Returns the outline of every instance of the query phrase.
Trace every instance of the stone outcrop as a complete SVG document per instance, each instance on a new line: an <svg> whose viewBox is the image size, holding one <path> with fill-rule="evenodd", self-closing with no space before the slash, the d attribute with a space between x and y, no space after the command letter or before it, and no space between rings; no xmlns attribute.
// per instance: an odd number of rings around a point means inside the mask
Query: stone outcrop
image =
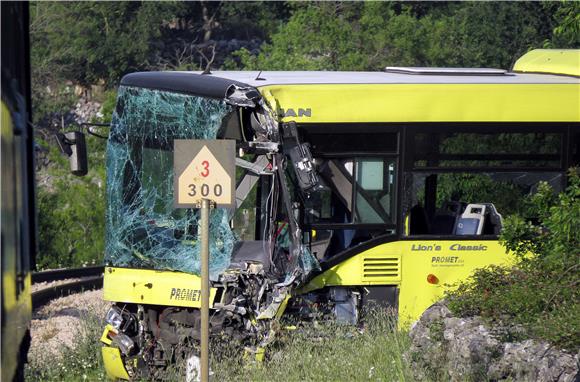
<svg viewBox="0 0 580 382"><path fill-rule="evenodd" d="M481 317L458 318L454 316L444 303L437 303L428 309L410 331L412 346L405 356L418 380L438 379L456 381L472 380L477 381L545 381L572 382L580 380L579 367L579 354L572 355L560 350L545 342L532 340L517 342L504 342L498 334L505 332L505 328L490 328Z"/></svg>
<svg viewBox="0 0 580 382"><path fill-rule="evenodd" d="M91 122L95 118L101 118L104 116L101 112L101 104L97 102L90 100L86 98L81 98L75 105L74 109L72 111L76 124Z"/></svg>

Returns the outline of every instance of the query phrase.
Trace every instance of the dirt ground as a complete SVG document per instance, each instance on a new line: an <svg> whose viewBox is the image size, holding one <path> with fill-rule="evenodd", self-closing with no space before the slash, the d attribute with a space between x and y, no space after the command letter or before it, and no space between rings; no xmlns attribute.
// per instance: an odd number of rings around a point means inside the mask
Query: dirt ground
<svg viewBox="0 0 580 382"><path fill-rule="evenodd" d="M59 298L42 307L33 313L31 325L32 344L29 353L29 362L34 363L45 363L57 358L64 346L73 347L75 343L75 338L81 333L83 322L87 316L94 316L104 319L105 314L111 304L103 300L102 290L94 290Z"/></svg>

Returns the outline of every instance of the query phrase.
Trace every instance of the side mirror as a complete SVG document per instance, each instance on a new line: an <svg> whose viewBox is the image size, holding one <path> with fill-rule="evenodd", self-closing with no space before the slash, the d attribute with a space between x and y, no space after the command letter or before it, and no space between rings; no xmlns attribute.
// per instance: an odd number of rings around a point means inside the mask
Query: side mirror
<svg viewBox="0 0 580 382"><path fill-rule="evenodd" d="M72 131L64 134L60 133L57 134L57 141L62 152L69 157L70 168L73 175L82 176L87 175L88 169L88 163L85 136L81 131Z"/></svg>

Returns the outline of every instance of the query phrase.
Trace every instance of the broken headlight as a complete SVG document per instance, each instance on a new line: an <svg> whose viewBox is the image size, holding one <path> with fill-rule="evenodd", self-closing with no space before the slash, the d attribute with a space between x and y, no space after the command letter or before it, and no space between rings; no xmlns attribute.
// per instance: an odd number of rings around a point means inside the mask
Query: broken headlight
<svg viewBox="0 0 580 382"><path fill-rule="evenodd" d="M105 319L106 322L111 325L116 329L118 330L120 329L123 322L123 318L121 313L117 307L111 307L107 313Z"/></svg>
<svg viewBox="0 0 580 382"><path fill-rule="evenodd" d="M134 343L129 336L126 335L122 333L117 333L111 338L113 344L117 345L117 346L124 355L130 355L134 347Z"/></svg>

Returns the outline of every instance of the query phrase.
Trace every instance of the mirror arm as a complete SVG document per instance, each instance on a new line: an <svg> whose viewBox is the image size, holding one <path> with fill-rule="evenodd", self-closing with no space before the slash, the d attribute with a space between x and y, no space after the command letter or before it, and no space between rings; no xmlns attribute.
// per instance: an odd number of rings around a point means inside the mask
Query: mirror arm
<svg viewBox="0 0 580 382"><path fill-rule="evenodd" d="M71 149L72 142L69 141L63 133L58 132L55 135L56 140L58 145L61 152L69 157L72 155L72 147Z"/></svg>
<svg viewBox="0 0 580 382"><path fill-rule="evenodd" d="M92 130L92 127L96 126L97 127L110 127L110 123L81 123L80 126L81 129L84 128L86 129L87 133L98 138L103 139L108 139L108 136L101 135L97 133Z"/></svg>

